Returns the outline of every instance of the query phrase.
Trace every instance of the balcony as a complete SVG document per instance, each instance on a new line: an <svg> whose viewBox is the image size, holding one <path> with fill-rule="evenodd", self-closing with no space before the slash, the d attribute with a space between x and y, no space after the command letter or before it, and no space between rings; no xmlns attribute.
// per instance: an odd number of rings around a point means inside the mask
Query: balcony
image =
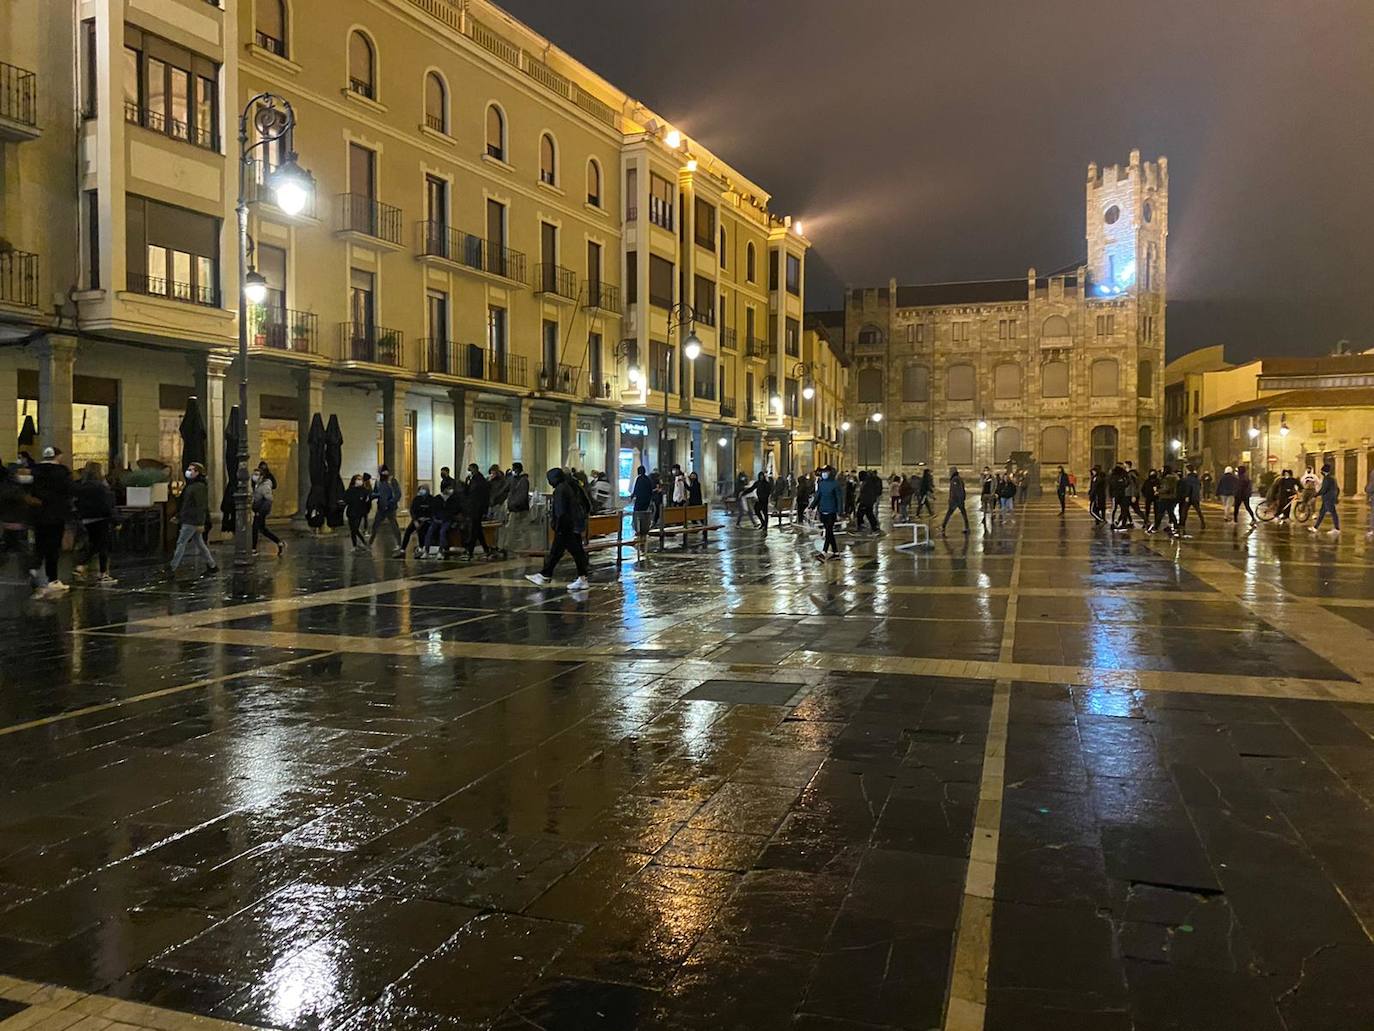
<svg viewBox="0 0 1374 1031"><path fill-rule="evenodd" d="M420 361L420 369L422 373L454 376L459 375L457 355L458 345L451 341L441 338L423 338L418 341Z"/></svg>
<svg viewBox="0 0 1374 1031"><path fill-rule="evenodd" d="M250 313L250 344L258 349L313 355L318 353L318 316L312 312L303 312L269 304L265 306L255 306Z"/></svg>
<svg viewBox="0 0 1374 1031"><path fill-rule="evenodd" d="M437 222L422 222L418 224L419 236L419 248L421 256L446 260L470 269L522 284L526 282L526 259L524 254L471 234L456 230Z"/></svg>
<svg viewBox="0 0 1374 1031"><path fill-rule="evenodd" d="M404 335L401 331L366 323L346 322L339 325L340 358L346 362L359 362L396 367L403 367Z"/></svg>
<svg viewBox="0 0 1374 1031"><path fill-rule="evenodd" d="M716 313L713 305L707 304L706 306L697 308L693 314L693 320L697 323L710 327L714 327L716 323Z"/></svg>
<svg viewBox="0 0 1374 1031"><path fill-rule="evenodd" d="M382 203L367 195L347 193L338 195L338 214L337 231L344 233L357 233L399 247L401 246L402 226L402 211L398 208Z"/></svg>
<svg viewBox="0 0 1374 1031"><path fill-rule="evenodd" d="M727 418L734 418L737 413L737 407L735 398L731 397L722 396L720 402L720 412L722 417Z"/></svg>
<svg viewBox="0 0 1374 1031"><path fill-rule="evenodd" d="M124 101L125 121L176 140L187 142L202 149L213 151L218 150L218 141L212 131L168 117L164 112L143 106L131 101Z"/></svg>
<svg viewBox="0 0 1374 1031"><path fill-rule="evenodd" d="M274 37L260 30L255 30L255 44L261 49L281 58L287 58L285 40Z"/></svg>
<svg viewBox="0 0 1374 1031"><path fill-rule="evenodd" d="M375 92L373 84L371 81L350 76L348 83L348 91L354 94L365 98L369 100L375 100Z"/></svg>
<svg viewBox="0 0 1374 1031"><path fill-rule="evenodd" d="M35 73L0 61L0 140L22 142L38 138L41 133L37 123L37 81Z"/></svg>
<svg viewBox="0 0 1374 1031"><path fill-rule="evenodd" d="M733 351L737 350L737 329L722 327L720 330L720 344L722 349Z"/></svg>
<svg viewBox="0 0 1374 1031"><path fill-rule="evenodd" d="M672 201L652 196L649 199L649 222L671 232L674 227L674 209Z"/></svg>
<svg viewBox="0 0 1374 1031"><path fill-rule="evenodd" d="M0 251L0 303L31 308L38 307L38 292L39 280L37 255L19 251Z"/></svg>
<svg viewBox="0 0 1374 1031"><path fill-rule="evenodd" d="M751 423L758 422L756 405L751 401L746 407L745 418L747 422Z"/></svg>
<svg viewBox="0 0 1374 1031"><path fill-rule="evenodd" d="M545 364L539 368L538 389L575 396L579 394L579 386L582 376L580 368L564 364L549 365Z"/></svg>
<svg viewBox="0 0 1374 1031"><path fill-rule="evenodd" d="M149 296L162 297L170 300L209 307L218 307L218 291L216 286L173 281L168 279L141 274L129 273L127 277L127 289L131 292Z"/></svg>
<svg viewBox="0 0 1374 1031"><path fill-rule="evenodd" d="M275 192L267 185L277 166L270 162L259 159L250 161L246 183L245 195L248 202L268 205L278 212ZM318 192L310 189L307 194L307 200L304 208L294 216L286 216L315 220L319 219L317 204Z"/></svg>
<svg viewBox="0 0 1374 1031"><path fill-rule="evenodd" d="M768 357L768 346L766 341L758 338L750 338L746 339L745 350L745 357L763 359Z"/></svg>
<svg viewBox="0 0 1374 1031"><path fill-rule="evenodd" d="M604 378L596 380L589 375L588 380L587 397L591 400L611 400L613 393L613 386L611 382Z"/></svg>
<svg viewBox="0 0 1374 1031"><path fill-rule="evenodd" d="M584 307L590 309L596 309L617 315L622 313L619 288L600 281L601 280L584 280L587 297Z"/></svg>
<svg viewBox="0 0 1374 1031"><path fill-rule="evenodd" d="M541 262L535 266L534 289L536 293L547 294L570 300L576 300L578 296L576 275L573 270L556 264Z"/></svg>

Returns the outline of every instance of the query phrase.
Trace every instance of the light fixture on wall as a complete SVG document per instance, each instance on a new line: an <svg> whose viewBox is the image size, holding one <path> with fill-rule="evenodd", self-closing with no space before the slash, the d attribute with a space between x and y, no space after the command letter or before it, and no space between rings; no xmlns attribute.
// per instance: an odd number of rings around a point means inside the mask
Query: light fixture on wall
<svg viewBox="0 0 1374 1031"><path fill-rule="evenodd" d="M722 448L726 447L728 442L726 436L722 436L718 438L718 446Z"/></svg>
<svg viewBox="0 0 1374 1031"><path fill-rule="evenodd" d="M983 411L978 419L977 426L980 431L987 429L987 423L985 415Z"/></svg>
<svg viewBox="0 0 1374 1031"><path fill-rule="evenodd" d="M1279 432L1282 437L1286 437L1290 431L1286 421L1286 413L1281 414L1281 423Z"/></svg>

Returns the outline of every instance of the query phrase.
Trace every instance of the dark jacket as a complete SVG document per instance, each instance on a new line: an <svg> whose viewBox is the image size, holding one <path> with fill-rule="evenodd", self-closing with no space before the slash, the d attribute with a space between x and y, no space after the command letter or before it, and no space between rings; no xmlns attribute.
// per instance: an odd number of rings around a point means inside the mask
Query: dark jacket
<svg viewBox="0 0 1374 1031"><path fill-rule="evenodd" d="M401 500L401 491L399 485L392 476L384 480L378 479L373 493L377 503L377 512L380 516L394 513L399 507Z"/></svg>
<svg viewBox="0 0 1374 1031"><path fill-rule="evenodd" d="M1253 494L1253 487L1248 475L1248 473L1238 473L1237 478L1235 492L1234 496L1247 499Z"/></svg>
<svg viewBox="0 0 1374 1031"><path fill-rule="evenodd" d="M1182 492L1181 499L1192 502L1199 502L1202 496L1200 479L1197 473L1188 473L1182 478L1181 483Z"/></svg>
<svg viewBox="0 0 1374 1031"><path fill-rule="evenodd" d="M517 512L530 511L530 492L528 475L523 471L511 477L506 499L508 511Z"/></svg>
<svg viewBox="0 0 1374 1031"><path fill-rule="evenodd" d="M472 477L468 484L465 494L464 512L472 522L479 522L484 519L489 506L490 488L489 481L483 476L479 474Z"/></svg>
<svg viewBox="0 0 1374 1031"><path fill-rule="evenodd" d="M454 523L467 514L466 488L461 484L456 484L448 496L442 500L442 518L449 523Z"/></svg>
<svg viewBox="0 0 1374 1031"><path fill-rule="evenodd" d="M954 475L949 479L948 498L948 503L951 508L964 504L966 497L966 492L964 482L960 476Z"/></svg>
<svg viewBox="0 0 1374 1031"><path fill-rule="evenodd" d="M641 474L636 477L630 492L633 511L641 512L650 510L653 505L653 497L654 489L652 481L647 474Z"/></svg>
<svg viewBox="0 0 1374 1031"><path fill-rule="evenodd" d="M6 468L0 468L0 523L7 528L25 527L32 523L38 504L28 491L25 485L20 483L12 471Z"/></svg>
<svg viewBox="0 0 1374 1031"><path fill-rule="evenodd" d="M1326 502L1335 503L1338 499L1340 495L1339 487L1333 475L1328 473L1323 476L1322 481L1317 496Z"/></svg>
<svg viewBox="0 0 1374 1031"><path fill-rule="evenodd" d="M71 471L59 463L43 461L32 467L33 479L32 494L40 504L34 516L37 524L63 524L71 517L72 488ZM198 521L204 521L204 516Z"/></svg>
<svg viewBox="0 0 1374 1031"><path fill-rule="evenodd" d="M1217 491L1218 495L1228 497L1235 495L1238 481L1236 474L1232 472L1227 472L1222 475L1217 483Z"/></svg>
<svg viewBox="0 0 1374 1031"><path fill-rule="evenodd" d="M932 495L935 491L934 479L931 470L927 468L922 473L917 491L921 497L926 497Z"/></svg>
<svg viewBox="0 0 1374 1031"><path fill-rule="evenodd" d="M367 514L371 503L371 495L368 489L360 484L346 489L343 496L343 501L346 515L349 519L360 520Z"/></svg>
<svg viewBox="0 0 1374 1031"><path fill-rule="evenodd" d="M412 500L409 510L412 522L423 522L431 519L437 506L436 500L431 494L417 494Z"/></svg>
<svg viewBox="0 0 1374 1031"><path fill-rule="evenodd" d="M581 531L586 522L586 507L580 487L575 483L559 468L549 470L547 476L548 482L554 488L551 503L551 523L556 532L564 533Z"/></svg>
<svg viewBox="0 0 1374 1031"><path fill-rule="evenodd" d="M859 488L858 499L859 504L868 505L876 503L882 493L882 482L878 476L870 475L864 479Z"/></svg>
<svg viewBox="0 0 1374 1031"><path fill-rule="evenodd" d="M813 506L823 515L827 514L838 515L843 507L843 488L840 482L834 478L824 477L818 481Z"/></svg>
<svg viewBox="0 0 1374 1031"><path fill-rule="evenodd" d="M687 482L687 505L697 506L703 504L703 497L701 485L699 480L693 480L689 478Z"/></svg>
<svg viewBox="0 0 1374 1031"><path fill-rule="evenodd" d="M208 486L204 480L198 478L186 484L179 497L178 508L178 520L183 525L202 526L209 517Z"/></svg>
<svg viewBox="0 0 1374 1031"><path fill-rule="evenodd" d="M1057 479L1057 490L1066 491L1069 486L1069 477L1067 471L1059 471Z"/></svg>
<svg viewBox="0 0 1374 1031"><path fill-rule="evenodd" d="M86 521L108 520L114 517L114 493L103 479L92 480L84 478L77 482L73 489L76 512L79 519Z"/></svg>
<svg viewBox="0 0 1374 1031"><path fill-rule="evenodd" d="M506 477L498 475L494 478L489 478L487 482L489 487L489 507L494 508L498 507L506 501L510 490L510 483Z"/></svg>

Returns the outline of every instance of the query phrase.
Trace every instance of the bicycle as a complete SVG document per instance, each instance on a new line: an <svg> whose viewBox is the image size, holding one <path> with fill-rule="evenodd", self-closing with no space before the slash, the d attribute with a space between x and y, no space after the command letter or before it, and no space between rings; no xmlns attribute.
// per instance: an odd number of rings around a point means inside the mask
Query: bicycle
<svg viewBox="0 0 1374 1031"><path fill-rule="evenodd" d="M1287 513L1277 499L1266 499L1254 508L1256 517L1262 521L1269 522L1286 517L1303 525L1314 518L1317 510L1316 491L1311 487L1303 489L1299 494L1291 496L1286 506Z"/></svg>

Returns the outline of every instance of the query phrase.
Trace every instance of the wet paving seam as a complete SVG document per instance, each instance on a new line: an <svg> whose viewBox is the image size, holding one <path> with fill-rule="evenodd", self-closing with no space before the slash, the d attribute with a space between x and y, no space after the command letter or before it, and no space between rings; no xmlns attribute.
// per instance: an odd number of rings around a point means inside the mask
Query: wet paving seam
<svg viewBox="0 0 1374 1031"><path fill-rule="evenodd" d="M0 975L0 999L20 1003L28 1008L0 1022L0 1028L29 1029L40 1031L70 1028L74 1031L179 1031L184 1028L200 1031L255 1031L245 1025L97 994L89 994L57 986Z"/></svg>
<svg viewBox="0 0 1374 1031"><path fill-rule="evenodd" d="M994 683L971 847L956 931L943 1026L946 1031L980 1031L984 1027L987 1005L988 972L991 949L993 901L998 858L1012 679L1000 676ZM1012 664L1022 561L1022 521L1018 519L1016 541L998 664Z"/></svg>

